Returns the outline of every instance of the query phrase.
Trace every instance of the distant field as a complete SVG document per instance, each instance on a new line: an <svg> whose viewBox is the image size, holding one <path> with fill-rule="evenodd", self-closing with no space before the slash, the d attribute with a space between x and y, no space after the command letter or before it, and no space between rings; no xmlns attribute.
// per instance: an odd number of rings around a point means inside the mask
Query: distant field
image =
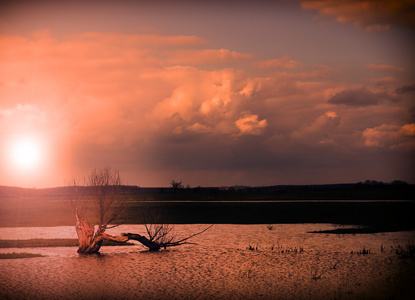
<svg viewBox="0 0 415 300"><path fill-rule="evenodd" d="M364 202L354 201L335 202L331 201L307 202L299 202L294 200L314 199L339 200L343 199L354 200L412 199L414 194L414 185L393 186L329 185L325 186L270 187L233 190L206 188L183 189L175 192L170 189L142 189L135 187L125 187L123 196L128 200L128 208L123 220L125 224L162 223L181 224L203 223L242 224L303 223L325 223L352 224L369 226L377 231L388 230L415 229L413 214L415 210L415 202L411 201ZM0 227L51 226L74 225L75 221L72 212L63 200L69 195L59 195L60 189L37 190L0 187ZM93 215L88 215L88 220L93 224L95 220ZM289 200L284 202L273 202L267 200Z"/></svg>
<svg viewBox="0 0 415 300"><path fill-rule="evenodd" d="M415 209L415 202L295 202L173 202L152 202L130 201L122 223L129 224L160 223L182 224L203 223L242 224L304 223L329 223L367 225L383 230L415 229L415 222L413 216ZM63 202L49 199L18 198L0 199L0 227L39 226L53 226L74 225L75 221L71 211ZM94 223L94 215L87 216L90 222Z"/></svg>
<svg viewBox="0 0 415 300"><path fill-rule="evenodd" d="M405 200L414 199L415 193L415 185L411 184L369 184L358 183L354 184L309 185L298 185L292 186L288 185L256 187L204 187L186 188L175 190L171 188L143 188L135 186L121 186L122 193L132 200L157 201L176 201L189 200L196 201L200 200L207 201L232 201L255 200ZM58 199L65 197L72 189L63 187L42 189L29 189L13 187L0 186L0 199L11 197L53 198Z"/></svg>

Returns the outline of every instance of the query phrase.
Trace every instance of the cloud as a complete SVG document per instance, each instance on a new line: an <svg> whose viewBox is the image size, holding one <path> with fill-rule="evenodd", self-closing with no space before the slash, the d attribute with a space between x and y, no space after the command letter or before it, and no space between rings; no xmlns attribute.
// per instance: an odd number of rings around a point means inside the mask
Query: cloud
<svg viewBox="0 0 415 300"><path fill-rule="evenodd" d="M208 126L201 124L198 122L195 123L187 127L187 130L197 133L207 133L211 132L211 130Z"/></svg>
<svg viewBox="0 0 415 300"><path fill-rule="evenodd" d="M305 9L318 11L319 15L330 17L341 23L349 23L370 32L371 31L387 30L392 26L403 26L411 28L415 28L414 7L413 1L409 0L366 0L362 1L358 0L347 0L343 1L329 0L302 0L301 7Z"/></svg>
<svg viewBox="0 0 415 300"><path fill-rule="evenodd" d="M238 129L233 124L239 115L243 101L250 96L245 93L240 93L249 85L241 74L230 69L217 70L213 71L204 71L189 67L176 67L165 69L164 74L165 78L169 78L175 87L171 92L169 96L158 102L151 113L150 117L156 128L156 123L161 124L175 116L180 117L181 128L188 128L196 123L202 124L208 128L218 133L231 133Z"/></svg>
<svg viewBox="0 0 415 300"><path fill-rule="evenodd" d="M0 62L0 138L3 142L6 137L17 132L42 132L51 141L50 150L60 154L49 162L55 167L54 179L61 177L61 181L49 185L59 185L68 173L84 174L90 168L108 164L120 170L130 184L149 185L168 185L171 179L183 176L181 180L192 185L247 184L303 183L313 177L313 168L325 169L326 175L321 182L332 178L332 173L350 165L376 165L373 158L363 163L362 153L392 149L381 145L408 145L412 127L382 127L378 124L413 124L408 113L407 102L393 101L414 89L412 85L391 77L380 78L375 81L346 78L341 70L327 66L309 65L284 57L262 61L254 56L225 49L213 50L207 47L204 39L195 37L152 35L132 35L110 32L79 34L57 39L50 31L44 30L25 37L16 35L0 36ZM3 176L1 180L6 184L8 179ZM375 82L384 82L378 87ZM7 174L2 168L0 174ZM363 83L369 85L361 89Z"/></svg>
<svg viewBox="0 0 415 300"><path fill-rule="evenodd" d="M202 38L195 36L171 36L151 34L125 34L117 32L88 32L84 33L76 34L72 36L72 40L82 40L92 44L93 43L97 43L100 45L107 45L111 47L119 45L130 47L147 48L181 47L202 45L207 43L208 41Z"/></svg>
<svg viewBox="0 0 415 300"><path fill-rule="evenodd" d="M254 64L257 68L262 69L301 69L303 68L303 64L299 61L295 61L286 56L279 58L275 59L266 61L260 61Z"/></svg>
<svg viewBox="0 0 415 300"><path fill-rule="evenodd" d="M362 135L365 147L374 147L394 149L402 150L407 151L411 151L415 150L415 123L409 123L401 126L396 125L384 124L372 128L368 128L363 131Z"/></svg>
<svg viewBox="0 0 415 300"><path fill-rule="evenodd" d="M166 58L166 62L171 65L199 65L214 64L232 62L241 61L251 59L254 57L252 54L244 53L240 53L235 51L231 51L227 49L221 49L217 50L211 49L184 49L180 50L176 50L172 51L164 52Z"/></svg>
<svg viewBox="0 0 415 300"><path fill-rule="evenodd" d="M305 126L298 130L293 132L291 136L296 142L306 143L315 145L322 144L332 143L333 141L331 137L333 131L339 126L341 119L336 112L329 111L321 115L310 124Z"/></svg>
<svg viewBox="0 0 415 300"><path fill-rule="evenodd" d="M341 104L351 106L369 106L378 105L382 100L397 101L396 97L391 96L385 92L380 92L378 93L372 92L365 88L362 88L357 90L345 90L331 97L328 101L328 103L335 104Z"/></svg>
<svg viewBox="0 0 415 300"><path fill-rule="evenodd" d="M406 85L396 88L395 92L398 94L403 94L410 93L415 91L415 84L410 84L412 85Z"/></svg>
<svg viewBox="0 0 415 300"><path fill-rule="evenodd" d="M379 87L394 84L397 82L396 78L392 77L383 77L379 78L372 78L368 80L376 85L375 86Z"/></svg>
<svg viewBox="0 0 415 300"><path fill-rule="evenodd" d="M258 120L258 116L252 114L246 113L243 117L239 118L235 123L239 130L241 135L258 135L262 133L263 131L267 126L267 122L264 118L264 120Z"/></svg>
<svg viewBox="0 0 415 300"><path fill-rule="evenodd" d="M405 69L403 68L391 65L379 64L369 64L364 66L366 67L366 68L374 70L381 70L390 71L405 72Z"/></svg>

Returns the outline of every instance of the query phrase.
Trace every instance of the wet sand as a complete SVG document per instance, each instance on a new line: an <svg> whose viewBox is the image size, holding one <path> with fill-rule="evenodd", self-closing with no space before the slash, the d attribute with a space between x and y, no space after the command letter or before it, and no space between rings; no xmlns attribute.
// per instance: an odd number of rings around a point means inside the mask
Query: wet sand
<svg viewBox="0 0 415 300"><path fill-rule="evenodd" d="M186 245L171 250L154 253L147 252L141 247L104 247L101 256L78 255L74 247L49 249L43 248L24 249L25 252L42 253L47 257L0 261L0 298L5 299L283 299L413 299L415 271L413 259L402 260L393 252L393 246L414 237L414 232L401 232L378 234L338 235L312 234L307 231L331 229L337 226L321 224L274 224L271 231L264 225L216 225L204 234L195 238L196 245ZM184 235L201 229L205 225L177 225L177 234ZM364 248L372 252L367 255L355 253ZM122 232L128 228L118 228ZM14 252L19 249L7 249Z"/></svg>

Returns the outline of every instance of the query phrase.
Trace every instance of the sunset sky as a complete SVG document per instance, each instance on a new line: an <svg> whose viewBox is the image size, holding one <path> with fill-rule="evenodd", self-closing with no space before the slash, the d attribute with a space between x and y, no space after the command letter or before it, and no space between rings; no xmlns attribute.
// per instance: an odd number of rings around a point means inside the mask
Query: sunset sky
<svg viewBox="0 0 415 300"><path fill-rule="evenodd" d="M2 1L0 5L0 185L31 187L59 187L74 178L82 178L94 167L109 166L118 169L126 184L145 186L168 186L172 179L191 186L310 184L358 182L368 179L388 182L399 179L415 184L415 7L412 1L348 0L268 1Z"/></svg>

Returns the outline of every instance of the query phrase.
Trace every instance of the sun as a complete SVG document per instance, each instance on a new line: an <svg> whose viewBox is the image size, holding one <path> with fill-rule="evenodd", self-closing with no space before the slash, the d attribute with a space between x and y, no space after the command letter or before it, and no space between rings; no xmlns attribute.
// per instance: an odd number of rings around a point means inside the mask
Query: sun
<svg viewBox="0 0 415 300"><path fill-rule="evenodd" d="M43 159L44 154L44 150L42 144L40 140L30 136L22 136L24 137L19 137L13 140L10 146L9 151L10 162L13 167L18 169L27 171L36 169L41 166Z"/></svg>

